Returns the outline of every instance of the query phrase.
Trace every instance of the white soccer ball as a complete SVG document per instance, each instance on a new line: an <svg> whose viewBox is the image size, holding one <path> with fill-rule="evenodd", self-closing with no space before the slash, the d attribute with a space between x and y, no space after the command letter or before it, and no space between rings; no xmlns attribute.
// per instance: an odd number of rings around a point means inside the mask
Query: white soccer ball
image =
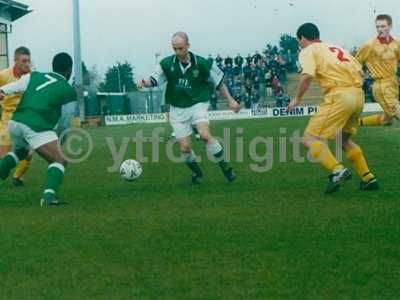
<svg viewBox="0 0 400 300"><path fill-rule="evenodd" d="M140 177L142 173L142 169L141 165L138 161L131 159L123 162L120 168L120 175L124 180L129 181L133 181Z"/></svg>

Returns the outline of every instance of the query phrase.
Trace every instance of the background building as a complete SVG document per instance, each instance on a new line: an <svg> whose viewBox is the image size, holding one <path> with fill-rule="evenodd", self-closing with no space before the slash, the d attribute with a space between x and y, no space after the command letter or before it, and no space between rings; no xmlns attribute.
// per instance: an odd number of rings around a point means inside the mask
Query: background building
<svg viewBox="0 0 400 300"><path fill-rule="evenodd" d="M15 1L7 0L0 0L0 70L5 68L9 66L9 58L8 35L12 33L12 24L13 22L31 12L31 10L29 10L29 6Z"/></svg>

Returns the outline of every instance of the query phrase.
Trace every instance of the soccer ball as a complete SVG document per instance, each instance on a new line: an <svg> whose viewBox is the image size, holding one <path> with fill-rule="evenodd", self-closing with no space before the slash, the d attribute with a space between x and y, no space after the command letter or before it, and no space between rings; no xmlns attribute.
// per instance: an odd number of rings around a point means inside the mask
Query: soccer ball
<svg viewBox="0 0 400 300"><path fill-rule="evenodd" d="M138 161L131 159L123 162L120 168L120 175L124 180L129 181L133 181L140 177L142 173L142 169L141 165Z"/></svg>

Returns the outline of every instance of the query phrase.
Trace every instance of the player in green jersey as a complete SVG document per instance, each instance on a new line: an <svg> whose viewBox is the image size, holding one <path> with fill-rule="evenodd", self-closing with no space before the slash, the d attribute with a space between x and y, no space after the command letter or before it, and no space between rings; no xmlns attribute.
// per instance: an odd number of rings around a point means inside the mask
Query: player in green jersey
<svg viewBox="0 0 400 300"><path fill-rule="evenodd" d="M235 180L236 176L233 170L224 159L224 154L222 146L210 133L208 111L211 97L216 87L228 102L230 109L237 113L240 109L240 106L230 94L227 88L223 82L224 76L223 72L212 62L189 51L190 46L187 34L179 31L172 36L172 45L175 55L164 58L160 63L155 73L148 79L143 79L137 83L139 88L148 87L152 87L166 83L166 103L170 105L170 113L169 117L171 125L178 141L187 165L193 173L192 178L192 183L198 183L203 175L201 170L196 161L196 156L191 147L189 138L193 131L192 125L196 125L201 138L207 145L207 152L216 158L226 179L231 182Z"/></svg>
<svg viewBox="0 0 400 300"><path fill-rule="evenodd" d="M72 72L72 57L66 53L58 53L53 60L53 72L49 73L31 72L33 73L22 76L20 80L4 86L0 87L0 99L3 99L5 95L10 95L18 93L23 93L22 98L9 124L10 135L12 140L12 151L5 156L0 162L0 179L5 180L18 162L26 157L30 148L34 150L49 163L43 196L41 200L41 205L57 205L65 203L58 200L56 195L64 177L66 162L60 149L57 135L54 129L59 121L62 106L72 101L76 101L77 96L75 90L68 82Z"/></svg>

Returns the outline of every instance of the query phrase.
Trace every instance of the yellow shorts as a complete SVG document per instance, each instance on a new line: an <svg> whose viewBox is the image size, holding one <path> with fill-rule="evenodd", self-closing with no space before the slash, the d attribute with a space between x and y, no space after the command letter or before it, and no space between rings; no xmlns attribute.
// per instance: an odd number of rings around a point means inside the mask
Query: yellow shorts
<svg viewBox="0 0 400 300"><path fill-rule="evenodd" d="M307 134L325 139L335 139L337 135L343 132L354 134L357 132L359 125L359 119L363 110L365 94L361 88L352 87L350 88L339 88L332 91L326 95L323 103L318 107L318 111L310 120L305 132Z"/></svg>
<svg viewBox="0 0 400 300"><path fill-rule="evenodd" d="M9 132L8 125L10 120L11 120L13 113L12 113L4 111L1 113L0 128L0 146L11 146L12 144Z"/></svg>
<svg viewBox="0 0 400 300"><path fill-rule="evenodd" d="M400 112L399 91L399 87L397 79L393 78L384 79L375 81L373 87L373 94L374 98L380 105L384 111L387 116L400 118Z"/></svg>

